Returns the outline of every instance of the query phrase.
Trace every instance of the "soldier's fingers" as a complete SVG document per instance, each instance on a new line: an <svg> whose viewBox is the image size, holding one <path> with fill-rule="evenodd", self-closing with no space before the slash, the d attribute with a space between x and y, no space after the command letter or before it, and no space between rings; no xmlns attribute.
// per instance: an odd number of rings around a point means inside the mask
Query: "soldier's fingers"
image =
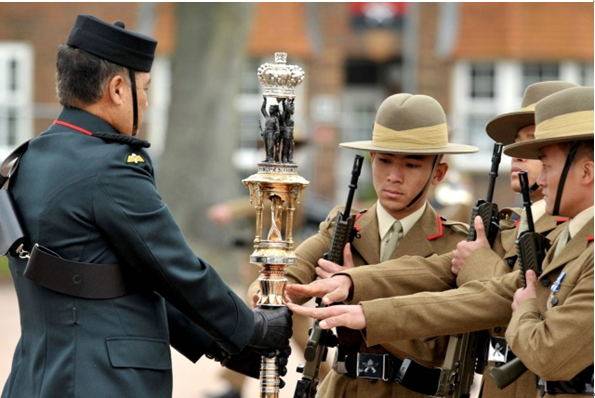
<svg viewBox="0 0 595 398"><path fill-rule="evenodd" d="M318 315L315 310L317 310L314 308L297 305L293 303L286 303L287 306L293 313L302 315L308 317L317 319L319 319L315 316Z"/></svg>
<svg viewBox="0 0 595 398"><path fill-rule="evenodd" d="M293 312L310 317L316 319L324 319L344 313L347 310L344 308L348 306L342 305L322 308L315 308L295 305L295 304L288 303L287 305Z"/></svg>
<svg viewBox="0 0 595 398"><path fill-rule="evenodd" d="M334 303L346 301L348 297L348 291L347 291L341 287L339 287L334 290L323 296L322 300L325 305L329 305Z"/></svg>
<svg viewBox="0 0 595 398"><path fill-rule="evenodd" d="M326 279L331 277L333 273L325 271L322 267L316 267L315 270L316 274L322 279Z"/></svg>
<svg viewBox="0 0 595 398"><path fill-rule="evenodd" d="M286 285L286 291L290 294L294 296L301 297L321 297L329 291L333 289L325 284L321 284L318 282L323 282L328 280L323 280L315 281L307 285L292 284Z"/></svg>
<svg viewBox="0 0 595 398"><path fill-rule="evenodd" d="M532 270L528 270L526 273L526 279L527 287L536 285L537 279L536 273Z"/></svg>
<svg viewBox="0 0 595 398"><path fill-rule="evenodd" d="M337 272L341 270L341 266L332 262L322 259L321 258L318 262L318 266L328 272L333 273Z"/></svg>
<svg viewBox="0 0 595 398"><path fill-rule="evenodd" d="M476 216L474 220L474 224L476 232L476 241L482 240L487 240L486 237L483 222L480 216L478 216L480 215Z"/></svg>
<svg viewBox="0 0 595 398"><path fill-rule="evenodd" d="M354 267L351 250L351 246L350 243L347 243L343 251L343 257L344 261L343 268L352 268Z"/></svg>
<svg viewBox="0 0 595 398"><path fill-rule="evenodd" d="M336 327L342 326L358 330L362 329L366 326L361 324L363 323L355 312L350 311L347 307L342 314L336 316L330 317L320 322L321 329L330 329Z"/></svg>

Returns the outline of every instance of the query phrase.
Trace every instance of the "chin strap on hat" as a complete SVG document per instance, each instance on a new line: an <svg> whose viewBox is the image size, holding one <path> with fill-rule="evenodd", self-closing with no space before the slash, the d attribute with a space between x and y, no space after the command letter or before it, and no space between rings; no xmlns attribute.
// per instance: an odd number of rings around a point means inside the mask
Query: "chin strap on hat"
<svg viewBox="0 0 595 398"><path fill-rule="evenodd" d="M429 176L426 182L418 194L407 204L406 208L408 208L414 204L426 191L430 183L433 176L433 173L436 166L439 155L434 155L432 166Z"/></svg>
<svg viewBox="0 0 595 398"><path fill-rule="evenodd" d="M137 132L138 126L138 106L137 93L136 84L135 73L132 69L128 68L129 76L131 83L132 96L133 108L133 124L132 133L134 136Z"/></svg>
<svg viewBox="0 0 595 398"><path fill-rule="evenodd" d="M129 75L132 93L133 109L133 122L132 135L136 134L138 127L138 105L136 85L135 73L133 69L127 67ZM121 29L125 29L125 24L121 21L117 21L113 24Z"/></svg>
<svg viewBox="0 0 595 398"><path fill-rule="evenodd" d="M553 210L553 215L558 217L560 208L562 195L563 193L566 180L570 167L576 156L577 151L580 144L580 141L572 143L569 149L562 172L561 173L560 178L557 189L555 202Z"/></svg>

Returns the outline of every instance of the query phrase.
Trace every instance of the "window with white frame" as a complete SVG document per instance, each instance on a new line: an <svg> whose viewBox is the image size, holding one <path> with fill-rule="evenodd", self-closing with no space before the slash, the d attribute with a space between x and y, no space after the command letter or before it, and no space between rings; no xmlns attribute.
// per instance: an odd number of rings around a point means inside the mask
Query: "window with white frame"
<svg viewBox="0 0 595 398"><path fill-rule="evenodd" d="M490 119L502 113L515 111L520 108L523 92L527 86L539 81L554 80L563 80L583 85L593 85L593 64L566 60L546 62L527 62L503 59L491 62L477 62L461 60L454 65L451 94L451 108L449 114L449 127L452 132L451 140L469 144L479 147L479 153L456 157L454 163L456 168L469 171L485 172L489 168L493 143L485 131L485 126ZM501 167L505 170L510 163L503 161Z"/></svg>
<svg viewBox="0 0 595 398"><path fill-rule="evenodd" d="M528 86L534 83L542 81L559 80L560 78L560 65L556 62L543 63L535 62L531 62L529 63L523 63L522 68L522 92Z"/></svg>
<svg viewBox="0 0 595 398"><path fill-rule="evenodd" d="M495 82L495 65L492 63L471 63L469 67L471 81L470 88L470 96L473 98L494 98Z"/></svg>
<svg viewBox="0 0 595 398"><path fill-rule="evenodd" d="M16 145L32 137L33 130L32 115L32 107L33 53L31 46L27 43L15 42L0 42L0 157L4 158Z"/></svg>

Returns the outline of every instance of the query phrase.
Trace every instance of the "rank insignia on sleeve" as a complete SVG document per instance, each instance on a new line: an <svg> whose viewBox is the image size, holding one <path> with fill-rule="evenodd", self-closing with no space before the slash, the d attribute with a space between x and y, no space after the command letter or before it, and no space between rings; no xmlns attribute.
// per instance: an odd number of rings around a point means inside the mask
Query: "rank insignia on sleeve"
<svg viewBox="0 0 595 398"><path fill-rule="evenodd" d="M143 157L134 153L130 153L127 158L126 163L131 164L145 163Z"/></svg>

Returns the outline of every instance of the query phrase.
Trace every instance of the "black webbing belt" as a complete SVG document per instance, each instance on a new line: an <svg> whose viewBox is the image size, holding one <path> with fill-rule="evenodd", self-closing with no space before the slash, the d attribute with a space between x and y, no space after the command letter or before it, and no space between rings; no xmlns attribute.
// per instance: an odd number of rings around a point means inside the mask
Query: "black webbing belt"
<svg viewBox="0 0 595 398"><path fill-rule="evenodd" d="M35 244L31 252L25 271L24 276L41 286L60 293L87 299L109 299L123 296L130 293L126 288L120 266L116 264L102 264L77 262L64 259L48 249Z"/></svg>
<svg viewBox="0 0 595 398"><path fill-rule="evenodd" d="M544 389L546 393L553 395L558 394L574 394L578 395L589 394L593 394L594 392L593 365L591 364L570 380L566 381L546 381L540 380L540 384L545 387Z"/></svg>
<svg viewBox="0 0 595 398"><path fill-rule="evenodd" d="M362 378L397 383L410 390L421 394L430 395L436 395L438 392L442 370L439 368L429 368L409 359L402 360L390 354L356 353L354 354L345 354L345 365L346 375L353 378Z"/></svg>

